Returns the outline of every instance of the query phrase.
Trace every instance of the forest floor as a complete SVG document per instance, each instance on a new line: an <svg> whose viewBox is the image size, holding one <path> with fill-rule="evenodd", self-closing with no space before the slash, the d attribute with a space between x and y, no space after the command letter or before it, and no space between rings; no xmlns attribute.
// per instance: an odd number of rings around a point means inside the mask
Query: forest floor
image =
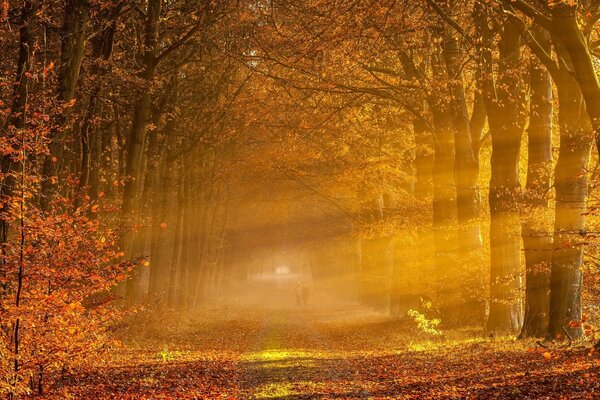
<svg viewBox="0 0 600 400"><path fill-rule="evenodd" d="M445 340L429 340L421 336L411 322L395 321L384 315L350 303L332 300L324 296L314 296L306 307L296 307L293 291L271 291L272 297L255 300L243 297L224 306L207 307L185 317L167 315L142 317L123 334L123 346L112 352L107 363L88 371L75 373L50 390L46 398L113 399L384 399L393 398L426 399L600 399L600 357L583 347L555 349L539 347L534 341L518 341L508 338L492 338L465 331L447 332Z"/></svg>

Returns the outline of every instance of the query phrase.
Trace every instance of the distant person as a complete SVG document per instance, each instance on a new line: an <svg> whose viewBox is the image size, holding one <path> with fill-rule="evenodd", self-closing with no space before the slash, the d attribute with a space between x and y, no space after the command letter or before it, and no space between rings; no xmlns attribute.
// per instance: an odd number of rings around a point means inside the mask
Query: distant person
<svg viewBox="0 0 600 400"><path fill-rule="evenodd" d="M296 289L296 298L297 306L301 306L302 304L303 297L302 296L302 286L300 282L297 282Z"/></svg>
<svg viewBox="0 0 600 400"><path fill-rule="evenodd" d="M309 289L307 285L306 284L302 286L302 301L303 305L307 305L308 300L309 296Z"/></svg>

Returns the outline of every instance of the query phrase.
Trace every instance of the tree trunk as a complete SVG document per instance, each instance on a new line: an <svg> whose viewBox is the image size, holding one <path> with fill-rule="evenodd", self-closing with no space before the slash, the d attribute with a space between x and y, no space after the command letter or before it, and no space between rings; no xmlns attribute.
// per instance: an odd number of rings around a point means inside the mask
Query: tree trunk
<svg viewBox="0 0 600 400"><path fill-rule="evenodd" d="M73 100L79 77L81 65L83 60L89 20L90 4L89 0L67 0L64 9L65 13L61 33L61 50L59 68L57 97L60 102L66 104ZM70 129L68 127L70 112L59 114L55 122L57 128L52 129L50 136L51 141L49 146L50 156L45 158L43 166L43 175L41 199L42 210L48 210L54 195L57 181L52 178L57 177L60 169L64 166L63 151L67 143Z"/></svg>
<svg viewBox="0 0 600 400"><path fill-rule="evenodd" d="M413 129L415 137L416 150L415 153L415 171L416 175L415 188L414 192L416 197L423 199L431 196L433 189L432 183L433 165L434 159L432 149L433 149L432 136L424 122L418 118L414 118L413 123Z"/></svg>
<svg viewBox="0 0 600 400"><path fill-rule="evenodd" d="M579 2L559 2L552 7L552 21L554 36L553 38L555 43L561 43L570 60L570 66L579 84L594 131L597 146L597 150L600 156L600 81L597 74L597 70L589 48L589 39L582 29L580 22L578 6Z"/></svg>
<svg viewBox="0 0 600 400"><path fill-rule="evenodd" d="M184 228L184 202L183 181L184 177L183 165L180 165L178 169L177 192L177 206L176 221L174 229L175 231L173 243L173 251L169 269L169 278L167 296L167 303L169 307L175 307L178 300L178 282L180 278L181 257L182 247L182 232Z"/></svg>
<svg viewBox="0 0 600 400"><path fill-rule="evenodd" d="M173 231L175 227L167 223L168 218L170 201L174 200L171 196L169 183L169 167L162 162L157 173L158 178L157 183L154 189L151 212L152 218L151 228L152 232L150 256L149 299L154 300L161 304L166 301L168 279L169 253L167 247L168 233Z"/></svg>
<svg viewBox="0 0 600 400"><path fill-rule="evenodd" d="M101 155L103 148L100 144L100 140L96 136L97 129L94 125L93 119L98 113L98 109L101 105L100 99L102 91L102 86L101 79L105 72L99 65L98 61L108 61L112 53L114 37L116 32L117 22L116 18L122 7L115 7L106 15L102 15L101 20L104 24L106 19L108 22L101 31L92 38L92 58L95 60L91 67L91 72L95 79L95 83L91 93L85 117L81 125L81 146L82 152L81 156L80 179L79 183L80 187L89 189L87 191L92 198L96 198L99 190L99 180L98 178L100 166L102 159Z"/></svg>
<svg viewBox="0 0 600 400"><path fill-rule="evenodd" d="M33 42L32 29L35 8L30 0L23 2L19 23L19 50L13 96L9 117L5 130L5 135L12 138L18 135L18 131L24 128L28 98L29 86L29 71L31 67L33 52ZM2 295L7 289L7 284L4 280L6 274L4 254L4 244L8 241L9 223L7 219L13 191L17 182L15 174L20 165L15 162L15 154L7 154L2 156L1 161L2 174L3 178L0 189L0 201L3 207L2 214L0 218L0 251L2 251L2 268L0 272L0 281L5 282L1 284L2 288Z"/></svg>
<svg viewBox="0 0 600 400"><path fill-rule="evenodd" d="M519 331L522 322L521 281L520 223L518 209L518 199L520 194L519 167L520 146L525 122L525 92L520 71L520 35L515 26L505 23L499 44L498 81L494 84L490 50L485 57L484 93L492 141L491 174L489 197L490 213L490 252L491 262L490 311L487 323L488 331L503 333L514 333Z"/></svg>
<svg viewBox="0 0 600 400"><path fill-rule="evenodd" d="M433 202L433 225L435 252L434 264L435 268L434 275L434 282L436 302L442 313L442 317L449 312L449 308L456 299L450 299L454 278L453 274L457 269L456 204L456 191L454 171L455 161L453 138L453 125L450 111L447 106L447 102L443 100L442 93L436 93L436 96L428 99L429 104L432 111L434 130ZM437 79L444 79L439 73Z"/></svg>
<svg viewBox="0 0 600 400"><path fill-rule="evenodd" d="M146 82L135 105L131 131L128 139L125 168L125 184L121 212L123 224L126 230L121 246L130 260L140 256L132 253L135 233L131 230L135 224L135 210L142 184L143 176L143 163L148 120L150 115L151 102L152 96L150 87L154 76L157 62L156 57L158 46L159 25L161 6L161 0L149 0L147 10L145 28L145 38L144 69L140 77ZM133 281L129 286L137 284ZM133 291L128 292L133 296ZM136 275L134 271L134 281Z"/></svg>
<svg viewBox="0 0 600 400"><path fill-rule="evenodd" d="M530 85L531 89L530 108L530 120L527 132L528 136L528 166L526 188L524 196L522 216L522 235L526 265L525 310L523 326L519 337L543 337L547 334L548 321L550 265L552 252L551 213L549 205L550 180L552 169L552 133L553 105L552 82L549 72L537 58L532 57L530 67ZM549 54L551 50L550 36L540 28L535 31L536 40Z"/></svg>
<svg viewBox="0 0 600 400"><path fill-rule="evenodd" d="M565 330L573 339L583 335L581 326L569 326L570 321L579 322L581 318L582 273L581 268L583 260L583 241L587 196L587 172L592 141L591 124L586 113L581 90L572 78L570 69L563 64L560 70L560 77L556 81L559 100L560 148L555 173L556 200L554 238L550 279L550 304L548 334L552 339L559 335L564 336ZM557 46L557 51L562 57L567 57L564 47Z"/></svg>
<svg viewBox="0 0 600 400"><path fill-rule="evenodd" d="M443 40L443 52L447 73L450 80L451 108L454 130L455 168L455 176L457 196L458 242L458 252L460 263L459 272L453 279L457 278L461 285L453 290L461 294L462 300L457 305L460 310L452 318L463 323L465 319L483 322L485 315L485 303L482 298L481 281L481 271L483 247L479 218L481 201L478 182L479 172L479 160L474 151L474 145L471 130L471 122L469 118L462 73L462 63L459 57L458 42L447 27Z"/></svg>

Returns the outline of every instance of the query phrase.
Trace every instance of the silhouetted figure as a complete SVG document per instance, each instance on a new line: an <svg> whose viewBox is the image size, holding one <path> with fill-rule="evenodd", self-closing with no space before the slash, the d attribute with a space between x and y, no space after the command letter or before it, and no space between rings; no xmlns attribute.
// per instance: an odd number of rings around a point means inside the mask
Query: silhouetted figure
<svg viewBox="0 0 600 400"><path fill-rule="evenodd" d="M309 290L307 285L303 285L302 288L302 301L303 305L307 305L308 300L309 296Z"/></svg>

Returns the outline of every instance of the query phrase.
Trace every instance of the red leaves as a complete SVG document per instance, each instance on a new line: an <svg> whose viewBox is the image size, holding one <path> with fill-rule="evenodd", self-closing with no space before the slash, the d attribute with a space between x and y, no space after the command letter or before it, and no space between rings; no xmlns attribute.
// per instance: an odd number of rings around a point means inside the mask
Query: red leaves
<svg viewBox="0 0 600 400"><path fill-rule="evenodd" d="M581 327L581 322L579 321L570 321L568 324L569 327L572 328L577 328Z"/></svg>
<svg viewBox="0 0 600 400"><path fill-rule="evenodd" d="M15 392L21 393L27 390L27 380L21 377L34 376L40 365L49 376L58 368L82 365L97 359L107 338L104 334L108 321L116 315L113 309L99 305L92 310L84 304L92 298L98 304L103 304L100 299L117 280L117 276L129 270L129 264L116 257L117 253L114 244L118 238L116 232L104 228L100 221L87 219L84 213L59 213L55 209L43 215L33 204L26 203L23 232L24 241L12 240L5 244L3 267L5 272L7 295L0 297L0 320L4 324L13 324L18 318L23 329L19 330L19 382ZM11 335L5 335L0 333L0 353L3 357L14 358ZM15 301L18 271L22 271L24 277L20 295L23 300L17 308ZM6 364L0 363L0 377L11 376L12 372L3 369ZM15 224L16 236L20 238L19 226ZM96 211L100 205L96 204L91 209ZM0 394L5 389L0 385Z"/></svg>
<svg viewBox="0 0 600 400"><path fill-rule="evenodd" d="M54 69L54 63L52 60L48 65L43 68L42 76L45 78L47 77L48 73Z"/></svg>
<svg viewBox="0 0 600 400"><path fill-rule="evenodd" d="M402 325L386 323L382 325L383 318L370 316L367 322L359 317L335 319L320 309L317 316L309 310L262 311L233 308L224 315L222 309L205 310L193 321L174 314L140 313L138 322L129 325L126 338L135 338L135 347L116 347L105 364L77 374L64 388L65 392L76 398L166 399L177 398L235 399L258 398L412 398L416 399L451 398L586 398L585 394L596 393L600 388L594 361L585 355L561 349L529 348L530 353L523 353L520 343L499 340L493 343L457 340L445 344L439 343L429 350L408 350L407 345L419 343L419 338L402 331Z"/></svg>
<svg viewBox="0 0 600 400"><path fill-rule="evenodd" d="M3 22L7 20L9 9L9 4L8 0L3 0L2 2L2 6L0 10L0 22Z"/></svg>

